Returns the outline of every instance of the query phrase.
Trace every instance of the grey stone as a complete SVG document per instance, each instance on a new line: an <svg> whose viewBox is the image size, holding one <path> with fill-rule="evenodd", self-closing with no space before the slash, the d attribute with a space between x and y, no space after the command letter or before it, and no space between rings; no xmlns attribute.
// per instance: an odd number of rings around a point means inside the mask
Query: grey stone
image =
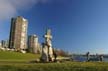
<svg viewBox="0 0 108 71"><path fill-rule="evenodd" d="M53 51L52 44L51 39L52 41L51 30L49 29L47 29L45 36L44 34L45 41L42 45L42 53L41 60L45 62L53 61Z"/></svg>

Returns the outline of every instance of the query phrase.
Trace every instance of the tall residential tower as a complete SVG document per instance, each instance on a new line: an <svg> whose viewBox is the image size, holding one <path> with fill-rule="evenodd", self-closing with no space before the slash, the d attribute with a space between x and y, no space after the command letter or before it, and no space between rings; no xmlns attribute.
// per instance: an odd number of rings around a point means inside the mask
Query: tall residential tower
<svg viewBox="0 0 108 71"><path fill-rule="evenodd" d="M27 48L27 43L26 45L27 41L27 31L28 21L22 17L21 16L17 16L19 17L13 18L11 20L11 26L10 31L9 44L9 48L14 49L17 51L24 50Z"/></svg>
<svg viewBox="0 0 108 71"><path fill-rule="evenodd" d="M41 51L40 46L38 41L38 37L35 35L30 35L28 38L28 46L29 52L34 53L40 53L40 49Z"/></svg>

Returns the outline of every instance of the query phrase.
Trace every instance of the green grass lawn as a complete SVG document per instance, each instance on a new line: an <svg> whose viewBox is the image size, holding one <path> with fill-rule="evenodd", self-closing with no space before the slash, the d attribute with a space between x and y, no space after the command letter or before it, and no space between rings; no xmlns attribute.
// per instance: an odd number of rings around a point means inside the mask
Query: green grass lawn
<svg viewBox="0 0 108 71"><path fill-rule="evenodd" d="M20 63L22 64L16 63L11 63L13 64L9 63L5 64L0 64L0 71L108 71L108 63L93 62L65 62L63 63Z"/></svg>
<svg viewBox="0 0 108 71"><path fill-rule="evenodd" d="M27 53L28 54L24 54L16 52L12 52L0 51L0 71L108 71L108 63L104 62L71 62L70 60L70 62L54 63L30 63L30 61L35 60L40 57L40 55Z"/></svg>
<svg viewBox="0 0 108 71"><path fill-rule="evenodd" d="M39 54L35 54L27 53L25 54L17 52L5 51L0 51L0 61L26 61L35 60L41 56Z"/></svg>

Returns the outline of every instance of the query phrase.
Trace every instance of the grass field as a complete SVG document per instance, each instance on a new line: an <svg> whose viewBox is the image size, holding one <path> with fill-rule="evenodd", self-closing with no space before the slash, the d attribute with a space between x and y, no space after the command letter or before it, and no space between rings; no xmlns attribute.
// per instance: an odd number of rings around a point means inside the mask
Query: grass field
<svg viewBox="0 0 108 71"><path fill-rule="evenodd" d="M27 54L25 54L17 52L5 51L0 51L0 62L3 61L26 61L24 62L28 61L35 60L41 56L37 54L25 53Z"/></svg>
<svg viewBox="0 0 108 71"><path fill-rule="evenodd" d="M102 62L70 62L54 63L30 63L30 61L34 60L40 57L40 55L32 54L29 53L25 54L20 53L16 52L6 52L0 51L0 71L108 71L108 63Z"/></svg>
<svg viewBox="0 0 108 71"><path fill-rule="evenodd" d="M66 62L64 63L0 63L0 71L108 71L108 63L104 63L94 62L95 63L91 62L87 63L89 62Z"/></svg>

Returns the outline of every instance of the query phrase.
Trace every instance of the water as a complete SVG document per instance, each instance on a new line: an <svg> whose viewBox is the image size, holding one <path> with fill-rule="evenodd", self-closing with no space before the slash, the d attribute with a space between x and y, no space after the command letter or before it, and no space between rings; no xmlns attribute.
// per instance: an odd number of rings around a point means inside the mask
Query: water
<svg viewBox="0 0 108 71"><path fill-rule="evenodd" d="M104 58L103 60L104 62L108 62L108 58Z"/></svg>
<svg viewBox="0 0 108 71"><path fill-rule="evenodd" d="M72 59L76 60L74 61L78 61L82 62L87 61L87 58L85 57L80 56L76 56ZM104 56L103 61L104 62L108 62L108 58L105 58ZM96 58L91 58L93 62L94 61L100 61Z"/></svg>
<svg viewBox="0 0 108 71"><path fill-rule="evenodd" d="M77 61L83 62L87 60L87 58L86 57L76 56L73 58L76 62Z"/></svg>

